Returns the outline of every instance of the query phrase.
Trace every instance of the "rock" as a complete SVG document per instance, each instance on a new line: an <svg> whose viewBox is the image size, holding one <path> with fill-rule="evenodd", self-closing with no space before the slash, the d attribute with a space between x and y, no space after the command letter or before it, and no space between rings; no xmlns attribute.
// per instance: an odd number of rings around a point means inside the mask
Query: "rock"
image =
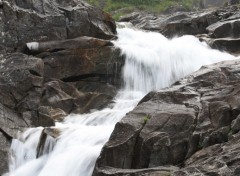
<svg viewBox="0 0 240 176"><path fill-rule="evenodd" d="M73 87L59 80L60 81L54 80L56 81L51 81L44 84L42 97L41 101L41 105L44 106L49 106L55 109L59 109L63 110L67 114L74 110L77 107L75 103L75 97L81 97L80 92L79 92Z"/></svg>
<svg viewBox="0 0 240 176"><path fill-rule="evenodd" d="M208 35L209 35L207 40L205 40L212 48L217 49L224 51L230 52L234 54L239 54L239 47L238 49L240 33L239 31L240 29L240 14L239 9L235 8L236 9L234 14L233 14L227 18L211 25L207 27Z"/></svg>
<svg viewBox="0 0 240 176"><path fill-rule="evenodd" d="M229 6L216 9L206 9L201 11L193 12L180 12L172 13L168 15L160 15L137 12L124 16L119 20L122 22L130 22L134 27L149 31L158 32L169 38L177 36L188 35L195 35L199 37L201 41L204 41L209 44L212 48L233 53L234 54L239 54L239 47L238 49L239 41L239 25L240 13L239 6ZM221 3L222 0L217 1L205 0L207 1L202 3L210 4Z"/></svg>
<svg viewBox="0 0 240 176"><path fill-rule="evenodd" d="M83 96L77 99L76 102L78 108L72 112L75 113L89 113L91 109L92 110L99 110L104 108L105 107L112 101L113 97L102 93L92 92L94 93L88 92L90 93L87 93Z"/></svg>
<svg viewBox="0 0 240 176"><path fill-rule="evenodd" d="M19 115L17 113L10 109L6 107L0 103L0 131L10 139L16 137L18 132L19 131L23 128L29 127L29 124L27 124L26 119L19 117Z"/></svg>
<svg viewBox="0 0 240 176"><path fill-rule="evenodd" d="M52 119L54 121L63 121L63 120L67 115L62 109L58 108L55 109L51 107L47 106L40 106L38 112L39 110L39 115L40 119L45 119L43 120L44 122L50 120L48 119ZM44 124L43 126L45 126ZM54 124L53 125L54 127Z"/></svg>
<svg viewBox="0 0 240 176"><path fill-rule="evenodd" d="M41 97L42 92L41 88L43 83L44 64L42 60L33 56L29 56L19 53L7 54L5 53L0 55L0 138L1 142L0 151L1 162L0 167L0 175L7 171L8 152L12 138L16 138L18 133L24 128L43 125L48 126L54 124L52 120L45 121L39 117L37 112Z"/></svg>
<svg viewBox="0 0 240 176"><path fill-rule="evenodd" d="M101 170L98 174L98 176L125 176L129 175L134 176L140 176L138 175L145 176L149 176L149 175L153 176L157 176L161 175L162 176L167 176L172 174L170 173L174 173L173 172L178 170L178 168L173 166L170 166L166 167L161 167L146 169L133 169L129 170L125 169L119 169L107 167L101 168ZM94 176L94 173L93 174Z"/></svg>
<svg viewBox="0 0 240 176"><path fill-rule="evenodd" d="M45 66L45 77L50 78L55 78L60 79L66 82L75 82L92 78L93 79L98 79L98 82L103 82L118 85L116 84L120 84L121 70L124 61L120 53L120 50L114 47L110 46L112 43L108 41L94 38L86 37L83 37L71 40L50 42L38 43L39 46L38 51L46 51L39 54L36 56L42 58L44 62Z"/></svg>
<svg viewBox="0 0 240 176"><path fill-rule="evenodd" d="M148 102L143 104L139 107L149 109L152 114L147 114L151 117L144 126L140 133L138 138L138 142L135 147L140 150L139 153L135 153L135 157L132 166L138 168L148 168L155 167L163 165L171 164L175 164L179 163L185 159L186 154L188 151L188 143L187 143L189 136L185 135L188 133L191 133L195 118L196 118L196 113L194 108L173 104L161 104L159 107L153 105L157 102ZM148 106L149 105L154 107L152 113ZM158 108L163 110L157 111ZM181 140L177 139L181 138Z"/></svg>
<svg viewBox="0 0 240 176"><path fill-rule="evenodd" d="M7 1L3 1L0 10L1 23L0 28L1 29L0 44L10 47L17 47L25 43L36 41L35 42L67 39L74 38L81 36L89 36L106 39L112 38L116 33L116 28L115 23L109 14L102 12L101 10L89 5L82 1L69 1L65 0L61 1L57 0L52 1L48 0L40 0L18 1L11 0Z"/></svg>
<svg viewBox="0 0 240 176"><path fill-rule="evenodd" d="M43 61L39 58L18 53L11 54L0 55L0 65L1 69L0 74L0 102L5 106L18 112L22 116L26 116L25 120L29 126L34 125L40 125L38 119L37 111L39 105L42 92L41 88L43 84L43 79L44 65Z"/></svg>
<svg viewBox="0 0 240 176"><path fill-rule="evenodd" d="M221 21L213 24L207 27L207 31L211 34L209 35L215 38L222 38L226 37L239 38L240 36L240 18L238 19L223 21Z"/></svg>
<svg viewBox="0 0 240 176"><path fill-rule="evenodd" d="M211 40L207 42L212 48L227 52L233 53L234 54L239 55L240 51L239 53L240 38L232 38L226 37L228 38L223 38L211 39Z"/></svg>
<svg viewBox="0 0 240 176"><path fill-rule="evenodd" d="M0 173L1 175L6 172L7 172L8 168L8 154L11 141L12 138L16 138L17 134L23 129L21 128L25 128L29 126L24 119L24 117L22 118L17 115L17 113L10 109L6 107L0 103L0 156L1 160L0 167Z"/></svg>
<svg viewBox="0 0 240 176"><path fill-rule="evenodd" d="M227 61L203 67L198 71L175 83L172 87L155 92L152 92L143 99L134 110L126 115L121 121L117 123L113 132L109 140L104 146L95 166L95 175L104 172L104 167L120 168L124 170L133 169L155 168L156 167L170 165L180 165L189 158L191 159L197 151L205 151L210 146L217 144L225 145L227 141L231 140L231 125L240 113L239 104L240 91L239 82L240 60ZM215 159L216 169L220 167ZM207 156L204 160L212 161ZM202 167L202 163L195 167L197 168ZM191 165L187 162L184 166ZM175 173L181 175L181 171ZM205 169L209 171L207 165Z"/></svg>
<svg viewBox="0 0 240 176"><path fill-rule="evenodd" d="M43 132L49 136L54 137L52 138L57 139L61 134L61 130L57 128L51 127L47 128L44 128Z"/></svg>
<svg viewBox="0 0 240 176"><path fill-rule="evenodd" d="M74 86L80 91L86 93L93 92L102 94L107 95L113 97L117 94L117 90L119 86L119 85L114 86L110 84L107 83L107 84L96 78L97 79L89 78L91 79L86 78L81 81L78 81L74 83Z"/></svg>
<svg viewBox="0 0 240 176"><path fill-rule="evenodd" d="M238 0L229 0L229 5L234 5L239 3L240 1Z"/></svg>
<svg viewBox="0 0 240 176"><path fill-rule="evenodd" d="M54 147L56 142L57 142L56 138L59 137L60 133L61 132L57 129L53 128L44 128L42 131L41 135L40 136L38 144L36 149L37 153L36 158L38 158L49 153L53 150Z"/></svg>
<svg viewBox="0 0 240 176"><path fill-rule="evenodd" d="M240 131L240 116L239 116L234 120L232 121L231 126L232 133L234 134Z"/></svg>
<svg viewBox="0 0 240 176"><path fill-rule="evenodd" d="M71 113L86 113L90 111L92 109L101 109L105 107L111 101L113 97L112 96L101 93L95 92L88 92L84 93L79 91L73 86L67 83L55 79L44 84L42 97L41 100L41 105L44 107L40 107L39 112L41 116L50 118L56 120L56 121L61 120L68 114Z"/></svg>
<svg viewBox="0 0 240 176"><path fill-rule="evenodd" d="M163 103L160 105L154 100L152 101L145 102L139 105L116 125L115 129L108 143L105 145L97 164L101 166L107 166L126 169L135 168L141 168L156 167L156 165L167 164L174 164L184 159L187 152L186 142L189 138L183 134L193 130L192 127L196 114L195 109L184 105ZM150 119L146 122L144 120L146 116ZM173 136L178 133L180 135ZM165 94L163 97L167 97Z"/></svg>
<svg viewBox="0 0 240 176"><path fill-rule="evenodd" d="M42 42L31 42L26 44L28 49L31 51L29 52L39 52L37 53L45 52L50 51L48 52L54 51L65 50L69 49L70 50L77 49L81 49L100 48L106 46L113 46L113 44L108 40L104 40L91 37L83 36L84 37L80 37L72 39L56 41Z"/></svg>
<svg viewBox="0 0 240 176"><path fill-rule="evenodd" d="M217 128L230 125L233 119L232 120L231 113L231 109L228 103L226 102L221 101L218 101L214 102L210 102L209 106L210 116L211 124L212 122L213 126Z"/></svg>
<svg viewBox="0 0 240 176"><path fill-rule="evenodd" d="M146 30L158 32L162 33L165 36L171 38L175 36L189 35L193 35L206 33L206 29L209 25L214 23L218 21L218 16L214 10L210 10L206 11L193 13L179 12L172 15L162 16L161 14L160 16L144 14L133 14L134 16L121 19L120 21L125 21L130 20L130 21L135 27L140 28Z"/></svg>
<svg viewBox="0 0 240 176"><path fill-rule="evenodd" d="M214 175L218 176L222 175L231 176L236 176L240 174L239 161L240 156L239 155L240 148L239 146L240 138L239 134L236 134L228 143L214 145L210 147L201 150L196 153L185 162L185 168L182 169L173 173L172 175L177 176L197 175Z"/></svg>
<svg viewBox="0 0 240 176"><path fill-rule="evenodd" d="M0 156L1 160L0 167L0 173L1 175L7 172L8 170L8 152L10 145L11 142L10 141L1 131L0 134Z"/></svg>

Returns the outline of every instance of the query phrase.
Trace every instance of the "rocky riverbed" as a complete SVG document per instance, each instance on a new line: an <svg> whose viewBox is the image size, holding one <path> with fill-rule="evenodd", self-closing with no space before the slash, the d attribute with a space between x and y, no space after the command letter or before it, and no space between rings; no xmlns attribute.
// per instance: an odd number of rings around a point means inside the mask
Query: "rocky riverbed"
<svg viewBox="0 0 240 176"><path fill-rule="evenodd" d="M85 113L93 109L101 109L111 102L121 84L121 69L124 63L124 57L119 49L114 47L112 42L116 37L116 24L110 15L79 0L35 0L21 1L7 0L1 1L0 8L0 55L0 153L0 174L7 172L8 152L12 138L16 138L18 133L28 127L43 126L52 126L55 121L60 121L70 113ZM116 126L109 141L104 147L98 160L93 175L99 176L158 175L227 175L225 176L240 175L239 162L240 154L239 136L240 124L240 106L239 83L240 63L237 59L203 67L198 71L179 81L169 88L150 93L142 99L138 106L124 117ZM198 12L177 12L172 15L157 15L142 13L134 13L122 18L121 21L132 23L134 27L148 31L153 31L162 33L169 38L184 35L195 35L211 47L237 55L240 51L240 14L239 5L233 5L223 8L209 9Z"/></svg>

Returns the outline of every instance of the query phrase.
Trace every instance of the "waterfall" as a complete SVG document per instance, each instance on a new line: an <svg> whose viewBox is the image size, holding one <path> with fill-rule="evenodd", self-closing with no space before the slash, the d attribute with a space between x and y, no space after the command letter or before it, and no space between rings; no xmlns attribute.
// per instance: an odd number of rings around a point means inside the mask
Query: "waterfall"
<svg viewBox="0 0 240 176"><path fill-rule="evenodd" d="M43 128L33 128L28 130L17 139L13 140L11 148L10 167L10 172L5 175L12 176L91 176L93 171L96 160L103 146L108 140L115 125L125 114L133 109L145 94L152 90L157 90L169 86L176 81L185 76L197 70L203 65L210 64L224 60L235 59L234 56L215 50L210 49L205 43L201 42L194 36L185 36L169 40L159 33L150 32L146 32L128 28L118 29L118 40L114 41L114 45L120 48L126 59L122 73L124 82L123 88L119 91L114 100L115 104L102 110L93 112L88 114L71 114L62 123L56 123L55 129L60 129L61 134L57 139L51 138L47 139L44 148L42 157L37 158L36 148Z"/></svg>

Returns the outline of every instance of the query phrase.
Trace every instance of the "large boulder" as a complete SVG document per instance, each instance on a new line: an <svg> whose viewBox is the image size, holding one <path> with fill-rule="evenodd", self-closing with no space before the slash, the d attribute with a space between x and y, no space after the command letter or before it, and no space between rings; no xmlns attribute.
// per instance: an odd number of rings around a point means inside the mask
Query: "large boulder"
<svg viewBox="0 0 240 176"><path fill-rule="evenodd" d="M210 46L215 49L217 49L223 51L229 52L234 54L239 55L240 51L239 52L240 38L235 38L225 37L227 38L214 39L210 39L208 42L209 46Z"/></svg>
<svg viewBox="0 0 240 176"><path fill-rule="evenodd" d="M6 107L0 103L0 156L1 160L0 167L0 175L1 175L8 170L8 154L11 141L12 138L16 138L18 133L19 132L23 129L21 128L25 128L29 126L26 121L17 114L17 112L15 112L12 110Z"/></svg>
<svg viewBox="0 0 240 176"><path fill-rule="evenodd" d="M110 39L115 35L116 31L115 23L109 14L102 11L79 0L70 1L68 0L34 0L21 1L9 0L7 1L1 1L3 5L0 5L0 30L1 28L0 44L10 47L16 47L27 42L36 41L44 41L59 40L71 38L75 38L79 36L90 36L99 38Z"/></svg>
<svg viewBox="0 0 240 176"><path fill-rule="evenodd" d="M207 40L205 40L212 48L217 49L224 51L230 52L234 54L239 54L240 30L240 12L238 8L235 13L226 19L219 21L207 27L208 35Z"/></svg>
<svg viewBox="0 0 240 176"><path fill-rule="evenodd" d="M34 57L19 53L12 54L8 54L2 55L0 57L1 62L0 63L1 70L0 73L0 103L7 107L16 111L24 117L29 126L34 125L40 125L38 121L37 110L40 103L41 96L42 92L41 88L43 84L44 62L39 58Z"/></svg>
<svg viewBox="0 0 240 176"><path fill-rule="evenodd" d="M43 59L45 65L44 70L45 78L56 78L62 80L66 82L75 82L90 79L98 80L93 82L99 82L110 83L116 85L121 83L121 69L124 63L124 59L121 55L120 49L114 47L110 41L89 37L80 37L74 39L57 41L43 42L37 42L27 43L27 48L25 52L32 54L37 54L37 56Z"/></svg>
<svg viewBox="0 0 240 176"><path fill-rule="evenodd" d="M121 121L117 123L113 132L109 140L103 148L100 156L97 161L94 175L103 172L105 167L119 168L123 169L148 168L153 168L168 165L181 165L186 159L191 157L195 152L216 144L224 143L233 138L232 134L238 131L234 121L240 113L240 108L239 104L240 98L239 87L238 82L240 81L238 73L240 70L240 61L236 60L234 61L227 61L203 67L198 71L176 83L170 88L151 93L144 98L134 110L126 115Z"/></svg>
<svg viewBox="0 0 240 176"><path fill-rule="evenodd" d="M221 21L213 24L206 28L212 37L217 38L222 38L226 37L239 38L240 36L240 18L232 20L229 20Z"/></svg>
<svg viewBox="0 0 240 176"><path fill-rule="evenodd" d="M40 115L46 116L51 118L57 121L59 121L63 120L66 115L72 113L86 113L90 111L92 109L101 109L105 107L112 100L113 96L98 92L82 92L78 91L75 87L68 83L63 82L55 79L56 80L49 81L45 83L43 87L43 91L41 99L41 106L39 110Z"/></svg>

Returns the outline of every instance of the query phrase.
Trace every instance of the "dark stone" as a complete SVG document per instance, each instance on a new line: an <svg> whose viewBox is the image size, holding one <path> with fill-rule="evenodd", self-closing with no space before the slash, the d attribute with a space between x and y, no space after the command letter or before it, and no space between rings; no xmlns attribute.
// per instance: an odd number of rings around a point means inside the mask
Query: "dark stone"
<svg viewBox="0 0 240 176"><path fill-rule="evenodd" d="M92 92L104 94L112 97L116 97L115 96L117 93L118 84L117 86L113 86L113 85L107 83L107 84L97 78L85 78L87 79L83 79L80 81L75 82L74 85L79 91L86 93Z"/></svg>
<svg viewBox="0 0 240 176"><path fill-rule="evenodd" d="M75 90L75 92L70 92L70 94L68 94L68 92L64 88L68 86L65 85L67 84L60 81L53 81L45 83L45 84L43 88L43 94L41 101L41 105L44 106L49 106L55 109L59 108L63 110L67 113L69 113L74 110L77 106L75 104L75 100L71 95L71 94L75 96L80 96L80 93ZM67 89L68 90L70 88L67 88ZM76 91L76 95L75 93Z"/></svg>
<svg viewBox="0 0 240 176"><path fill-rule="evenodd" d="M218 21L219 19L218 15L217 15L216 11L212 10L206 10L208 11L196 12L195 14L190 12L189 13L185 12L179 12L169 15L165 16L159 15L160 16L149 14L133 14L133 16L124 17L119 21L126 21L130 20L130 21L135 27L143 29L162 33L164 35L171 38L172 37L186 35L193 35L207 33L206 28L210 25Z"/></svg>
<svg viewBox="0 0 240 176"><path fill-rule="evenodd" d="M229 0L229 5L234 5L239 3L240 1L238 0Z"/></svg>
<svg viewBox="0 0 240 176"><path fill-rule="evenodd" d="M228 145L227 141L234 139L233 130L233 124L237 124L233 121L239 114L239 100L240 94L238 82L239 84L240 60L227 61L203 67L198 71L184 78L171 87L156 92L152 92L143 99L134 110L126 115L116 126L109 140L103 148L101 154L96 163L94 174L103 173L105 167L120 168L122 169L121 173L129 169L144 168L149 168L170 165L185 166L180 171L176 171L173 175L185 175L188 171L191 175L199 169L200 173L218 175L221 169L225 172L230 175L234 172L238 172L236 165L232 168L230 164L225 162L224 157L220 154L223 149L233 156L234 151L230 152L231 145L231 140L229 146L229 150L225 149ZM210 151L211 156L208 156L208 152L209 146L217 147L212 153ZM202 159L195 158L201 151L203 152ZM230 159L231 162L238 163L238 160ZM238 151L239 146L236 146L236 151ZM220 151L219 146L223 146ZM211 164L215 167L211 168Z"/></svg>
<svg viewBox="0 0 240 176"><path fill-rule="evenodd" d="M222 38L218 39L218 38L216 39L211 39L208 43L212 48L227 52L233 53L238 55L240 51L239 52L240 39L238 38Z"/></svg>
<svg viewBox="0 0 240 176"><path fill-rule="evenodd" d="M232 119L231 114L231 110L229 104L225 102L221 101L216 101L218 102L212 102L209 104L210 118L211 122L213 125L213 126L217 128L227 126L231 124Z"/></svg>
<svg viewBox="0 0 240 176"><path fill-rule="evenodd" d="M39 47L36 49L31 49L30 45L28 46L31 51L29 52L41 52L37 56L43 59L45 66L45 77L50 78L55 78L60 79L66 82L75 82L83 80L92 79L99 79L91 82L99 82L108 83L112 84L117 85L121 84L121 69L124 63L124 59L121 55L120 50L112 46L112 43L108 41L89 37L81 37L76 39L68 40L38 43Z"/></svg>
<svg viewBox="0 0 240 176"><path fill-rule="evenodd" d="M1 160L0 167L0 175L1 175L7 172L8 170L8 150L10 146L10 142L11 143L9 139L0 131L0 156Z"/></svg>
<svg viewBox="0 0 240 176"><path fill-rule="evenodd" d="M197 152L192 156L185 162L185 167L180 170L173 173L172 175L177 176L184 176L197 174L200 175L207 175L220 176L224 175L229 176L236 176L240 174L239 165L240 158L239 153L240 148L238 144L239 144L240 137L238 133L229 142L219 145L221 144L214 145L203 149Z"/></svg>
<svg viewBox="0 0 240 176"><path fill-rule="evenodd" d="M234 134L240 131L240 114L236 119L232 121L231 126L232 133Z"/></svg>
<svg viewBox="0 0 240 176"><path fill-rule="evenodd" d="M207 26L207 31L209 32L212 37L217 38L222 38L226 37L239 38L240 36L240 19L233 19L235 20L231 20L221 21L213 24L208 27Z"/></svg>
<svg viewBox="0 0 240 176"><path fill-rule="evenodd" d="M12 138L16 138L18 133L24 128L29 127L29 124L27 124L26 119L22 118L21 117L17 115L17 113L6 107L0 103L0 156L1 160L0 167L0 175L8 171L8 155L9 149L11 142Z"/></svg>
<svg viewBox="0 0 240 176"><path fill-rule="evenodd" d="M44 64L42 60L38 58L18 53L10 54L1 55L0 59L1 61L0 68L1 66L0 77L0 103L18 112L22 116L27 116L25 119L29 126L34 125L38 125L38 117L37 112L42 92L41 88L43 84L43 80Z"/></svg>
<svg viewBox="0 0 240 176"><path fill-rule="evenodd" d="M110 103L113 97L109 95L103 93L95 92L81 92L76 89L73 85L55 79L44 84L42 97L41 100L41 105L44 106L48 106L46 107L40 107L39 112L42 117L58 120L61 120L65 116L70 113L86 113L90 111L92 109L101 109L105 107L106 105Z"/></svg>
<svg viewBox="0 0 240 176"><path fill-rule="evenodd" d="M91 93L86 93L85 95L81 97L76 100L76 103L78 106L78 108L72 112L76 113L89 113L91 109L92 110L99 110L104 108L105 107L112 101L113 97L102 93L92 92L93 93L89 92Z"/></svg>
<svg viewBox="0 0 240 176"><path fill-rule="evenodd" d="M89 36L107 39L113 38L116 33L116 27L114 22L110 15L82 1L72 1L64 0L60 1L56 0L52 1L48 0L38 0L18 1L11 0L7 1L3 1L0 9L1 23L0 27L1 31L0 43L9 47L16 47L25 43L35 41L42 41L59 40L71 38L75 38L81 36Z"/></svg>

